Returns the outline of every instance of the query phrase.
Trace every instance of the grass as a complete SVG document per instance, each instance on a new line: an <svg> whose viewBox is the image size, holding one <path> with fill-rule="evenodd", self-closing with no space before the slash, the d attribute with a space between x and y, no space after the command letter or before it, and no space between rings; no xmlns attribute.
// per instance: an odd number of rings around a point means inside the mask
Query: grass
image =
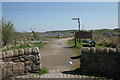
<svg viewBox="0 0 120 80"><path fill-rule="evenodd" d="M40 43L29 43L17 46L14 46L10 48L4 49L2 51L10 50L15 49L25 48L36 47L42 48L45 44L46 44L48 43L44 43L38 42Z"/></svg>
<svg viewBox="0 0 120 80"><path fill-rule="evenodd" d="M39 75L41 75L47 73L48 73L48 69L43 67L44 68L40 68L39 71Z"/></svg>
<svg viewBox="0 0 120 80"><path fill-rule="evenodd" d="M96 47L97 47L106 48L104 47L109 48L116 48L116 45L112 43L100 43L102 44L97 44Z"/></svg>
<svg viewBox="0 0 120 80"><path fill-rule="evenodd" d="M75 48L74 44L75 45L74 39L71 40L68 40L68 45L75 51L76 55L79 55L77 56L81 55L81 49L80 49L82 46L82 40L79 41L81 42L77 41L77 46Z"/></svg>
<svg viewBox="0 0 120 80"><path fill-rule="evenodd" d="M83 44L83 40L79 40L81 41L77 40L77 46L75 48L74 44L75 45L74 39L68 41L68 45L74 50L77 55L81 55L81 48L84 43ZM108 43L104 44L96 44L95 48L96 47L105 48L116 48L116 45L111 43L107 44Z"/></svg>

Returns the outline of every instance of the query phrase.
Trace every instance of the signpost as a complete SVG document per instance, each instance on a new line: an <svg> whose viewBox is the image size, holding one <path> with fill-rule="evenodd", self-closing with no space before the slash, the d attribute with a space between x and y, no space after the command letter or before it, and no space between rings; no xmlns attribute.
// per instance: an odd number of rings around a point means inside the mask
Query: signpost
<svg viewBox="0 0 120 80"><path fill-rule="evenodd" d="M75 33L74 39L75 37L75 47L77 45L76 40L77 39L91 39L92 41L92 30L91 32L83 31L78 31L80 32L75 31L74 35Z"/></svg>
<svg viewBox="0 0 120 80"><path fill-rule="evenodd" d="M92 31L90 32L85 31L81 31L79 32L75 32L75 38L78 39L91 39L92 41Z"/></svg>
<svg viewBox="0 0 120 80"><path fill-rule="evenodd" d="M92 41L92 31L90 32L84 31L80 31L80 18L72 18L72 20L78 20L79 31L77 32L76 30L74 34L76 35L74 37L75 41L75 47L77 44L76 38L77 40L78 38L80 43L80 39L91 39Z"/></svg>
<svg viewBox="0 0 120 80"><path fill-rule="evenodd" d="M72 18L72 20L78 20L79 31L80 33L80 18ZM76 38L74 38L75 40L75 47L76 45ZM76 31L75 32L76 34ZM80 43L80 40L79 41Z"/></svg>
<svg viewBox="0 0 120 80"><path fill-rule="evenodd" d="M80 33L80 18L72 18L72 20L78 20L79 31Z"/></svg>

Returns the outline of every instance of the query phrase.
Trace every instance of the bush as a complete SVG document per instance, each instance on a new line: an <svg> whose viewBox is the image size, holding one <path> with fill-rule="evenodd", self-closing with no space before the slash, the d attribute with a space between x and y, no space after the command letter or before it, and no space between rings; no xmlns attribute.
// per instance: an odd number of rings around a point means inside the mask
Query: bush
<svg viewBox="0 0 120 80"><path fill-rule="evenodd" d="M15 39L16 36L15 35L16 31L15 33L15 28L13 27L13 23L9 21L10 22L3 21L2 24L2 37L4 44L3 42L3 46L5 46L9 44L12 44Z"/></svg>
<svg viewBox="0 0 120 80"><path fill-rule="evenodd" d="M43 67L44 68L40 68L39 71L39 75L41 75L47 73L48 73L48 69Z"/></svg>

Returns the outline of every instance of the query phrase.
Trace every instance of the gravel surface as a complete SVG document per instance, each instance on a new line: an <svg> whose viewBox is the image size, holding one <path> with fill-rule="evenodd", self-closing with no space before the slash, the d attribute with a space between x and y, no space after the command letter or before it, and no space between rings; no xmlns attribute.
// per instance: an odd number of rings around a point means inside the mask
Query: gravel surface
<svg viewBox="0 0 120 80"><path fill-rule="evenodd" d="M66 38L64 39L60 39L51 41L44 47L40 49L40 51L42 58L42 66L49 69L50 70L58 70L62 71L71 70L75 69L75 65L79 63L80 62L79 59L71 59L70 57L76 56L75 55L74 51L70 48L68 47L71 47L67 45L67 41L70 39L73 39L71 38ZM69 63L72 62L72 64Z"/></svg>

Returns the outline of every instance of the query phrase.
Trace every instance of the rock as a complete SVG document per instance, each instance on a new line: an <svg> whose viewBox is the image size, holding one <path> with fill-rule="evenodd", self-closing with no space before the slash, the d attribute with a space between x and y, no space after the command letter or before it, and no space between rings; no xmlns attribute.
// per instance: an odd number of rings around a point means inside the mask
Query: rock
<svg viewBox="0 0 120 80"><path fill-rule="evenodd" d="M25 69L24 64L25 63L19 62L15 63L13 63L13 73L16 74L23 74Z"/></svg>
<svg viewBox="0 0 120 80"><path fill-rule="evenodd" d="M7 78L12 76L13 74L12 70L6 69L2 69L2 78Z"/></svg>
<svg viewBox="0 0 120 80"><path fill-rule="evenodd" d="M85 53L90 53L90 48L88 47L82 47L82 53L85 54L83 53L87 54Z"/></svg>
<svg viewBox="0 0 120 80"><path fill-rule="evenodd" d="M95 47L91 47L90 49L90 53L96 53L96 48Z"/></svg>
<svg viewBox="0 0 120 80"><path fill-rule="evenodd" d="M4 64L4 68L7 69L11 69L12 71L13 64L12 60L11 62L5 62Z"/></svg>
<svg viewBox="0 0 120 80"><path fill-rule="evenodd" d="M31 66L27 65L25 67L25 73L32 71L31 70Z"/></svg>
<svg viewBox="0 0 120 80"><path fill-rule="evenodd" d="M13 55L13 51L11 50L7 50L9 51L5 51L6 57L12 57Z"/></svg>
<svg viewBox="0 0 120 80"><path fill-rule="evenodd" d="M109 48L109 53L114 54L116 53L116 49L112 48Z"/></svg>
<svg viewBox="0 0 120 80"><path fill-rule="evenodd" d="M32 55L38 55L39 53L39 48L37 47L33 47L32 50Z"/></svg>
<svg viewBox="0 0 120 80"><path fill-rule="evenodd" d="M41 68L40 65L35 65L38 70Z"/></svg>
<svg viewBox="0 0 120 80"><path fill-rule="evenodd" d="M12 61L20 59L17 57L12 57L11 59Z"/></svg>
<svg viewBox="0 0 120 80"><path fill-rule="evenodd" d="M103 48L96 48L96 53L98 53L102 54L103 52Z"/></svg>
<svg viewBox="0 0 120 80"><path fill-rule="evenodd" d="M5 68L4 62L0 62L0 68Z"/></svg>
<svg viewBox="0 0 120 80"><path fill-rule="evenodd" d="M27 61L26 60L25 65L29 65L34 63L31 61Z"/></svg>
<svg viewBox="0 0 120 80"><path fill-rule="evenodd" d="M120 54L120 48L117 48L116 51L116 53Z"/></svg>
<svg viewBox="0 0 120 80"><path fill-rule="evenodd" d="M5 58L6 56L5 52L2 52L2 58Z"/></svg>
<svg viewBox="0 0 120 80"><path fill-rule="evenodd" d="M10 58L4 58L3 61L6 62L13 60Z"/></svg>
<svg viewBox="0 0 120 80"><path fill-rule="evenodd" d="M15 49L13 51L13 56L18 56L18 51L19 50Z"/></svg>
<svg viewBox="0 0 120 80"><path fill-rule="evenodd" d="M0 52L0 59L2 59L2 52Z"/></svg>
<svg viewBox="0 0 120 80"><path fill-rule="evenodd" d="M24 63L20 62L18 63L17 63L19 67L18 72L18 74L24 74L25 66L24 68Z"/></svg>
<svg viewBox="0 0 120 80"><path fill-rule="evenodd" d="M24 55L24 49L18 49L18 54L20 55Z"/></svg>
<svg viewBox="0 0 120 80"><path fill-rule="evenodd" d="M19 68L17 64L18 63L13 63L13 74L18 74L18 68Z"/></svg>
<svg viewBox="0 0 120 80"><path fill-rule="evenodd" d="M35 64L38 65L40 64L40 61L36 61Z"/></svg>
<svg viewBox="0 0 120 80"><path fill-rule="evenodd" d="M38 62L39 61L41 60L41 57L38 56L40 55L36 55L35 58Z"/></svg>
<svg viewBox="0 0 120 80"><path fill-rule="evenodd" d="M39 52L38 56L41 61L41 54Z"/></svg>
<svg viewBox="0 0 120 80"><path fill-rule="evenodd" d="M0 59L0 62L3 62L3 59Z"/></svg>
<svg viewBox="0 0 120 80"><path fill-rule="evenodd" d="M28 61L35 61L35 59L34 55L29 55L24 58Z"/></svg>
<svg viewBox="0 0 120 80"><path fill-rule="evenodd" d="M31 67L32 71L31 69L31 72L37 72L38 70L35 64L34 63Z"/></svg>
<svg viewBox="0 0 120 80"><path fill-rule="evenodd" d="M13 60L13 62L20 62L20 60L16 59L18 60Z"/></svg>
<svg viewBox="0 0 120 80"><path fill-rule="evenodd" d="M26 55L30 55L32 52L32 48L25 48L24 51L25 56Z"/></svg>
<svg viewBox="0 0 120 80"><path fill-rule="evenodd" d="M25 62L25 59L23 58L19 58L20 62Z"/></svg>
<svg viewBox="0 0 120 80"><path fill-rule="evenodd" d="M109 54L109 48L103 48L103 53L107 54L108 52Z"/></svg>

